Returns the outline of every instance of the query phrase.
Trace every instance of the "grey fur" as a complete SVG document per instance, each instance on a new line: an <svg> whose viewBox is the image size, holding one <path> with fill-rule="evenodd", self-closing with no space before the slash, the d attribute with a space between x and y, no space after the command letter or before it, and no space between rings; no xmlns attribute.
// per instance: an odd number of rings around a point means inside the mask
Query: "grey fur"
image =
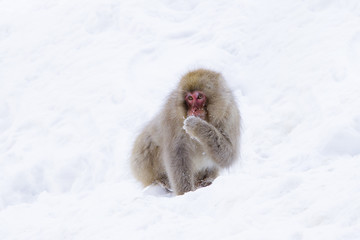
<svg viewBox="0 0 360 240"><path fill-rule="evenodd" d="M171 189L178 195L209 185L218 175L219 169L231 166L238 157L240 137L240 114L232 93L226 84L221 74L208 70L200 69L188 73L182 78L178 86L169 96L167 101L159 115L150 122L136 140L133 149L131 159L131 166L134 176L145 186L156 183L167 189ZM204 92L207 98L207 121L197 117L187 117L184 96L188 91L200 90Z"/></svg>

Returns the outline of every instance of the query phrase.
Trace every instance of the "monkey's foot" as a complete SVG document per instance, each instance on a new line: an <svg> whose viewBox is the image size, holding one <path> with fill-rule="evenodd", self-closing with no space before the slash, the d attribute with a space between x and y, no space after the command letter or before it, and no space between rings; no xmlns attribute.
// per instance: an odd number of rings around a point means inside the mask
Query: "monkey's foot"
<svg viewBox="0 0 360 240"><path fill-rule="evenodd" d="M143 194L145 195L158 196L169 197L173 196L173 193L164 188L158 184L152 184L148 186L143 190Z"/></svg>
<svg viewBox="0 0 360 240"><path fill-rule="evenodd" d="M197 189L198 188L206 187L212 184L213 180L214 179L202 179L204 180L200 180L195 184Z"/></svg>
<svg viewBox="0 0 360 240"><path fill-rule="evenodd" d="M157 180L153 183L157 185L158 185L168 192L173 192L172 189L171 189L169 184L168 181L163 181L163 179L158 179L160 180Z"/></svg>

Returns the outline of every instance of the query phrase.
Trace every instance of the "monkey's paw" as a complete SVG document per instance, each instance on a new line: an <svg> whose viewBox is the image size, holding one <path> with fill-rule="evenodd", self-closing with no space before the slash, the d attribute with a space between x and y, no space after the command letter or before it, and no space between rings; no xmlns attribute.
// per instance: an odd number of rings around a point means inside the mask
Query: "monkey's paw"
<svg viewBox="0 0 360 240"><path fill-rule="evenodd" d="M184 121L184 123L183 128L186 132L191 138L195 139L200 142L197 136L197 133L200 126L203 125L204 120L201 119L201 118L193 116L188 116Z"/></svg>

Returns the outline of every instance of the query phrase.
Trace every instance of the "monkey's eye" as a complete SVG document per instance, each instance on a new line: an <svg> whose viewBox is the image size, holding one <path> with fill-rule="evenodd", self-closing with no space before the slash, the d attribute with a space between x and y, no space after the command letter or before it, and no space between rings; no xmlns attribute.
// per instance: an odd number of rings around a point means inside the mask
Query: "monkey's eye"
<svg viewBox="0 0 360 240"><path fill-rule="evenodd" d="M203 97L202 94L199 94L197 98L200 99L204 98Z"/></svg>
<svg viewBox="0 0 360 240"><path fill-rule="evenodd" d="M189 95L188 100L193 100L193 98L194 97L190 96Z"/></svg>

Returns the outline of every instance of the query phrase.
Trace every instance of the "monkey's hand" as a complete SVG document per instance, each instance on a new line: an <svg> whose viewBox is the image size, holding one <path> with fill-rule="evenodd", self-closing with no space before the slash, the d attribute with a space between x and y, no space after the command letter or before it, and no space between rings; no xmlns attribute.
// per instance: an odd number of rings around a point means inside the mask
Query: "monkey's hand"
<svg viewBox="0 0 360 240"><path fill-rule="evenodd" d="M207 123L199 117L191 116L190 116L185 119L183 128L186 132L191 138L196 140L199 142L201 142L199 138L198 137L198 131L200 127Z"/></svg>
<svg viewBox="0 0 360 240"><path fill-rule="evenodd" d="M195 139L201 143L204 147L206 151L217 164L222 167L228 167L232 163L234 155L233 156L232 145L227 136L223 134L215 127L213 125L198 117L191 116L185 119L183 128L184 128L186 132L191 138Z"/></svg>

